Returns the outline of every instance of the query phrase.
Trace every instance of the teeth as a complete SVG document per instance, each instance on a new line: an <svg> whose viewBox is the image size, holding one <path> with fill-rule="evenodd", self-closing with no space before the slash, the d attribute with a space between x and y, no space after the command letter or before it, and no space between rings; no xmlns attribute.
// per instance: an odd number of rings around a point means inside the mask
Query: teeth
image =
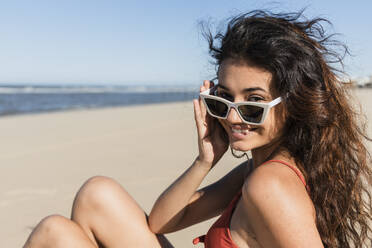
<svg viewBox="0 0 372 248"><path fill-rule="evenodd" d="M241 130L243 129L232 129L232 132L239 133L247 134L248 132L248 130L247 129Z"/></svg>

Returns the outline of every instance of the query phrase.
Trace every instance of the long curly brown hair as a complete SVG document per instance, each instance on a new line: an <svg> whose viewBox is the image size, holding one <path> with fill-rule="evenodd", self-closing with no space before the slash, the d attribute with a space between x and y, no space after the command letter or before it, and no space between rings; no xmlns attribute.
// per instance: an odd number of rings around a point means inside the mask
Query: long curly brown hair
<svg viewBox="0 0 372 248"><path fill-rule="evenodd" d="M370 189L372 173L370 166L371 157L363 142L372 141L367 137L364 123L359 112L354 109L348 87L340 81L338 76L343 70L343 58L348 52L347 47L334 39L334 35L327 35L323 25L331 23L323 18L306 19L301 11L294 13L281 13L277 14L267 11L257 10L232 18L229 22L225 31L213 35L208 29L204 29L204 34L208 40L210 53L216 62L217 68L225 59L230 58L248 61L273 73L273 86L283 98L286 117L281 145L295 159L297 164L302 171L310 188L310 196L315 206L317 227L325 247L372 247L371 228L371 194Z"/></svg>

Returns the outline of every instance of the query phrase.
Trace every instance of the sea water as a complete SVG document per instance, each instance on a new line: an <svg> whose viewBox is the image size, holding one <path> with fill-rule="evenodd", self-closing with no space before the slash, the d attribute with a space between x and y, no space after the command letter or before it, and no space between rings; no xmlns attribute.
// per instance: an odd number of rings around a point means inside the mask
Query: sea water
<svg viewBox="0 0 372 248"><path fill-rule="evenodd" d="M0 85L0 116L42 112L68 110L71 109L82 109L110 107L145 104L184 101L190 100L198 96L198 87L189 85L179 86L144 85L136 86L107 86L85 85L28 85L20 85Z"/></svg>

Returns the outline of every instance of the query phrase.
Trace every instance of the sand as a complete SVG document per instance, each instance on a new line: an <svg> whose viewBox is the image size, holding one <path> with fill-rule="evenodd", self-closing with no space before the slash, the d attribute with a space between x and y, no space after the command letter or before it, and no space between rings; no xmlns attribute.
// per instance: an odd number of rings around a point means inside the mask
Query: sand
<svg viewBox="0 0 372 248"><path fill-rule="evenodd" d="M153 203L159 194L192 163L197 154L197 142L191 102L136 106L95 110L85 110L14 116L0 118L0 186L0 247L9 248L22 247L31 230L44 216L58 214L69 217L73 198L82 183L92 176L102 175L114 178L136 199L146 212L150 211ZM192 239L197 236L206 233L213 219L167 236L176 248L192 247ZM235 158L228 152L222 160L207 177L203 186L216 180L242 161ZM369 119L372 120L372 90L357 90L356 93ZM371 124L368 132L372 134Z"/></svg>

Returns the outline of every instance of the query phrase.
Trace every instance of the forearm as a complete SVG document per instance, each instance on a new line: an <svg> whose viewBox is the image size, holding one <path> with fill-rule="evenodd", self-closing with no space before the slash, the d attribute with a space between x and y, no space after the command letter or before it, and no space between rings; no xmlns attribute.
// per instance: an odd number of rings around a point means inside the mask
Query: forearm
<svg viewBox="0 0 372 248"><path fill-rule="evenodd" d="M152 231L158 233L170 232L178 228L177 226L181 221L189 203L195 200L199 197L196 192L201 183L210 170L211 166L198 160L198 157L191 166L174 182L159 196L152 209L149 218L149 225Z"/></svg>

